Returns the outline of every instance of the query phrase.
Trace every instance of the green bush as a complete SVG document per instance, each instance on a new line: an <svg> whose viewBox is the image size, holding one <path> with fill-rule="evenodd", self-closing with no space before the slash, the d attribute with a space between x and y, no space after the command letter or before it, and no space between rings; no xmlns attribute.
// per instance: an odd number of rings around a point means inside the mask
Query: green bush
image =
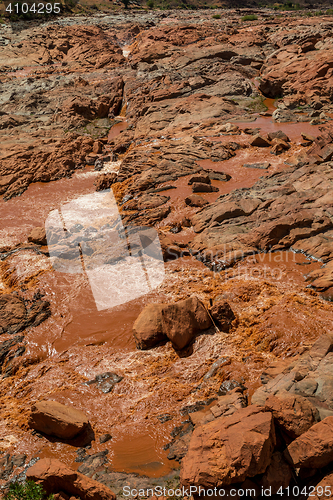
<svg viewBox="0 0 333 500"><path fill-rule="evenodd" d="M326 15L333 15L333 9L329 8L331 9L327 9L326 11Z"/></svg>
<svg viewBox="0 0 333 500"><path fill-rule="evenodd" d="M46 494L41 485L36 484L34 481L29 480L24 483L13 483L10 485L8 493L5 495L4 500L45 500ZM46 500L53 500L53 495L50 495Z"/></svg>
<svg viewBox="0 0 333 500"><path fill-rule="evenodd" d="M254 14L249 14L251 15L246 15L241 18L242 21L253 21L258 19L258 16Z"/></svg>
<svg viewBox="0 0 333 500"><path fill-rule="evenodd" d="M147 0L147 4L148 8L153 9L154 7L154 1L152 0Z"/></svg>
<svg viewBox="0 0 333 500"><path fill-rule="evenodd" d="M211 17L214 19L221 19L221 15L219 14L215 14Z"/></svg>

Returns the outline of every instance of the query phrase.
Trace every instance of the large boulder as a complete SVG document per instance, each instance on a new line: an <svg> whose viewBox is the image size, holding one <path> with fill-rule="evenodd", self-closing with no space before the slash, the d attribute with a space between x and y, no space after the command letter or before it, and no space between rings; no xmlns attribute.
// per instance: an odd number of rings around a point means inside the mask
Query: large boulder
<svg viewBox="0 0 333 500"><path fill-rule="evenodd" d="M228 417L221 417L199 427L194 430L188 451L182 462L181 477L181 482L184 486L193 485L205 487L218 486L224 486L241 482L248 478L264 473L270 463L275 443L275 432L272 414L255 405L240 409Z"/></svg>
<svg viewBox="0 0 333 500"><path fill-rule="evenodd" d="M294 439L310 429L312 425L319 421L319 413L317 409L307 398L297 395L291 394L286 391L284 391L275 396L271 395L266 401L265 405L268 410L272 412L275 420L279 426L290 438Z"/></svg>
<svg viewBox="0 0 333 500"><path fill-rule="evenodd" d="M182 349L192 341L195 335L201 331L209 328L212 324L210 317L202 302L195 297L192 297L173 304L148 304L140 314L134 324L133 331L137 347L141 349L148 349L169 338L176 349Z"/></svg>
<svg viewBox="0 0 333 500"><path fill-rule="evenodd" d="M167 338L163 331L162 324L162 317L161 312L164 306L163 304L148 304L143 310L136 320L133 326L133 333L137 348L142 349L148 349L153 347Z"/></svg>
<svg viewBox="0 0 333 500"><path fill-rule="evenodd" d="M293 441L288 447L285 452L286 459L295 467L320 469L333 462L333 416L329 416L320 422L314 425L306 432Z"/></svg>
<svg viewBox="0 0 333 500"><path fill-rule="evenodd" d="M80 473L71 469L63 463L55 459L45 458L40 460L27 470L26 474L27 480L32 480L41 485L47 494L63 492L72 496L78 497L82 500L116 500L116 495L108 487L103 485L96 481L87 477Z"/></svg>
<svg viewBox="0 0 333 500"><path fill-rule="evenodd" d="M69 407L55 401L39 401L33 407L29 419L29 426L34 429L45 434L57 437L63 439L71 439L78 435L89 427L89 422L87 417L83 412L72 407Z"/></svg>
<svg viewBox="0 0 333 500"><path fill-rule="evenodd" d="M162 327L164 332L171 341L176 349L182 349L192 341L195 335L201 331L209 328L212 324L211 320L207 311L202 302L196 297L192 297L173 304L168 305L162 309Z"/></svg>

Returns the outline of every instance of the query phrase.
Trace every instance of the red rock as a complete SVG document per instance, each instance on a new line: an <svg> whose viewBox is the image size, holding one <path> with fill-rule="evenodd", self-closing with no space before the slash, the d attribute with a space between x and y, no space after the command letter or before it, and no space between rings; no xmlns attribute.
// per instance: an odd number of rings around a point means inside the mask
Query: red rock
<svg viewBox="0 0 333 500"><path fill-rule="evenodd" d="M320 422L314 425L306 432L293 441L288 447L285 453L286 459L295 467L320 469L333 461L333 416L329 416Z"/></svg>
<svg viewBox="0 0 333 500"><path fill-rule="evenodd" d="M163 304L148 304L139 315L133 326L133 333L137 348L142 349L150 349L167 338L162 327L162 319L161 312L164 306Z"/></svg>
<svg viewBox="0 0 333 500"><path fill-rule="evenodd" d="M162 327L164 332L171 341L176 349L182 349L192 341L195 335L201 331L209 328L212 324L212 323L207 311L201 301L195 297L191 297L191 298L177 302L177 303L168 305L162 309Z"/></svg>
<svg viewBox="0 0 333 500"><path fill-rule="evenodd" d="M194 182L192 185L192 189L193 193L202 192L218 192L219 190L217 187L206 183L200 182Z"/></svg>
<svg viewBox="0 0 333 500"><path fill-rule="evenodd" d="M137 347L141 349L148 349L169 338L177 349L181 349L187 345L194 337L197 333L210 327L212 323L204 306L195 296L188 299L180 301L174 304L148 304L140 314L134 324L133 331Z"/></svg>
<svg viewBox="0 0 333 500"><path fill-rule="evenodd" d="M212 317L217 324L217 325L222 331L227 332L230 330L232 321L236 318L228 302L224 301L217 301L210 310L210 313Z"/></svg>
<svg viewBox="0 0 333 500"><path fill-rule="evenodd" d="M96 191L102 191L110 188L115 181L116 181L117 175L117 174L113 172L111 173L107 173L99 175L96 180L94 184L96 187Z"/></svg>
<svg viewBox="0 0 333 500"><path fill-rule="evenodd" d="M25 322L27 315L27 310L23 299L11 294L4 294L0 296L0 333L13 333L22 329L18 326Z"/></svg>
<svg viewBox="0 0 333 500"><path fill-rule="evenodd" d="M273 141L273 139L279 139L286 142L290 142L290 140L289 138L283 131L279 130L280 131L271 132L267 134L269 141Z"/></svg>
<svg viewBox="0 0 333 500"><path fill-rule="evenodd" d="M185 202L187 206L188 205L194 207L202 207L208 204L209 202L201 196L193 194L185 198Z"/></svg>
<svg viewBox="0 0 333 500"><path fill-rule="evenodd" d="M183 254L183 250L168 236L162 233L159 234L160 243L162 251L164 261L173 260L179 257Z"/></svg>
<svg viewBox="0 0 333 500"><path fill-rule="evenodd" d="M211 180L208 175L202 175L198 174L198 175L193 176L189 179L188 184L190 185L194 183L200 183L211 184Z"/></svg>
<svg viewBox="0 0 333 500"><path fill-rule="evenodd" d="M116 500L116 495L108 487L73 470L63 463L55 459L43 458L27 470L26 476L28 480L32 480L41 485L47 494L62 492L66 494L78 497L82 500Z"/></svg>
<svg viewBox="0 0 333 500"><path fill-rule="evenodd" d="M251 146L260 147L267 147L271 146L271 143L259 134L256 134L252 140L251 138L250 144Z"/></svg>
<svg viewBox="0 0 333 500"><path fill-rule="evenodd" d="M182 462L181 475L181 483L186 486L191 485L206 487L223 486L244 481L247 477L252 477L264 473L270 463L275 441L275 434L272 413L264 412L261 407L252 405L237 411L231 416L218 418L194 430L188 451Z"/></svg>
<svg viewBox="0 0 333 500"><path fill-rule="evenodd" d="M320 482L315 485L314 484L314 489L308 497L307 500L322 500L323 498L328 499L333 499L333 473L329 473L331 474L326 475Z"/></svg>
<svg viewBox="0 0 333 500"><path fill-rule="evenodd" d="M103 148L103 144L101 143L102 142L97 140L97 141L94 142L92 151L94 152L92 153L98 154L102 153Z"/></svg>
<svg viewBox="0 0 333 500"><path fill-rule="evenodd" d="M306 398L298 395L291 394L287 392L280 392L277 396L270 395L266 401L265 405L267 409L272 412L275 420L281 429L289 436L294 439L302 434L312 427L319 419L318 409Z"/></svg>
<svg viewBox="0 0 333 500"><path fill-rule="evenodd" d="M29 426L34 429L43 433L61 438L62 439L71 439L79 434L89 426L89 422L87 417L83 412L72 407L69 407L55 401L39 401L33 407L29 419Z"/></svg>
<svg viewBox="0 0 333 500"><path fill-rule="evenodd" d="M28 237L28 241L31 242L41 245L46 245L47 243L46 232L44 227L35 227L31 232Z"/></svg>

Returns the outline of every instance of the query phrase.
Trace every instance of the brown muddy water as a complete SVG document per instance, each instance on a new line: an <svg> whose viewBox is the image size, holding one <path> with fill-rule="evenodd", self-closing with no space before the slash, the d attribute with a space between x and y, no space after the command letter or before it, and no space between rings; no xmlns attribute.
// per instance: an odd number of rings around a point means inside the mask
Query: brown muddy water
<svg viewBox="0 0 333 500"><path fill-rule="evenodd" d="M167 459L168 452L161 449L170 439L170 430L187 418L179 415L179 409L191 395L191 389L202 377L215 357L216 348L224 345L225 337L213 341L212 336L200 337L192 355L181 355L170 350L169 346L161 346L150 352L136 351L132 332L133 322L147 303L170 301L195 293L204 300L223 292L240 316L258 314L264 317L262 328L249 335L246 329L246 342L240 338L241 351L246 344L253 350L252 342L263 342L268 328L278 330L277 353L281 353L288 343L292 346L290 354L298 353L297 327L290 330L290 321L307 321L313 337L323 320L319 315L318 327L305 316L303 305L293 303L291 298L285 298L287 305L283 310L277 301L274 313L265 319L265 309L258 313L251 294L263 294L262 302L270 301L273 287L280 287L276 296L304 286L304 276L321 265L293 252L278 252L274 254L261 254L246 259L237 266L216 276L201 263L188 256L166 264L166 281L160 288L150 294L109 310L98 311L89 283L84 275L67 274L52 270L48 258L28 251L21 251L6 260L7 271L15 274L16 284L24 281L26 290L40 288L51 305L53 316L39 326L26 331L27 350L25 357L31 364L29 371L19 373L15 380L24 387L17 397L14 387L8 388L8 397L23 398L28 394L35 401L43 397L76 406L86 412L96 429L96 436L109 431L113 439L102 446L96 437L88 454L109 449L108 458L113 470L160 478L179 465ZM32 184L24 194L7 202L0 201L1 216L0 227L1 246L25 241L33 226L42 226L51 211L79 196L94 192L94 183L97 173L88 169L76 172L73 177L46 184ZM201 161L200 166L230 174L232 178L227 182L212 181L220 191L201 195L210 202L234 189L252 186L261 176L285 168L284 161L287 154L275 157L264 151L249 147L240 150L235 157L223 162ZM14 452L43 457L55 457L74 467L80 466L75 460L75 446L35 437L25 431ZM164 227L193 213L193 209L185 206L184 198L193 192L185 176L173 183L177 188L164 192L169 196L173 211L159 226ZM230 374L238 372L249 378L248 388L250 396L258 384L258 378L265 360L260 356L245 364L239 358L230 369ZM83 383L106 370L124 374L124 379L110 395L104 395L95 387ZM306 123L296 124L274 124L269 117L260 117L252 124L263 127L264 131L282 130L292 138L300 138L300 132L314 133L314 128ZM178 235L171 235L175 241L186 243L193 237L193 230L185 227ZM271 165L268 170L242 167L246 163L255 163L269 161ZM124 120L111 128L109 138L113 138L127 127ZM158 421L157 414L171 413L173 418L163 424ZM199 394L203 399L212 392L206 389ZM244 297L248 294L249 309L244 308ZM230 346L225 348L225 352L233 352ZM203 354L208 361L202 364Z"/></svg>

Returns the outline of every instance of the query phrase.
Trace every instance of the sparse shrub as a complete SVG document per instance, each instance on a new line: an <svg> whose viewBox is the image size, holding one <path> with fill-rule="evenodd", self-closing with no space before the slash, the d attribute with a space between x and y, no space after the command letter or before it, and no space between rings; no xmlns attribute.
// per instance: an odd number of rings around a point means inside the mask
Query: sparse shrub
<svg viewBox="0 0 333 500"><path fill-rule="evenodd" d="M333 15L333 9L329 8L331 9L327 9L326 11L326 15Z"/></svg>
<svg viewBox="0 0 333 500"><path fill-rule="evenodd" d="M155 4L154 5L154 1L152 0L147 0L147 5L149 9L153 9Z"/></svg>
<svg viewBox="0 0 333 500"><path fill-rule="evenodd" d="M221 15L219 14L215 14L211 17L214 19L221 19Z"/></svg>
<svg viewBox="0 0 333 500"><path fill-rule="evenodd" d="M251 15L246 15L241 18L241 21L253 21L258 19L258 16L254 14L249 14Z"/></svg>
<svg viewBox="0 0 333 500"><path fill-rule="evenodd" d="M45 500L46 498L46 494L41 485L36 484L34 481L29 480L24 483L19 483L17 482L10 485L8 493L5 495L4 500ZM47 500L53 500L53 495L50 495Z"/></svg>

